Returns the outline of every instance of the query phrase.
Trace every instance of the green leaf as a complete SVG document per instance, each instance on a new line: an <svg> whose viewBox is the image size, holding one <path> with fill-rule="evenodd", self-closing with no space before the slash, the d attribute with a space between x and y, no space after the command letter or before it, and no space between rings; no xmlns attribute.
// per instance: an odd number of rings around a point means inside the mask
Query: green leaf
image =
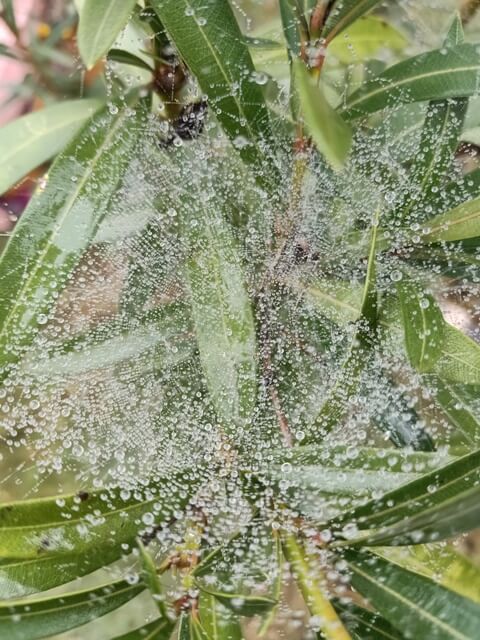
<svg viewBox="0 0 480 640"><path fill-rule="evenodd" d="M173 623L170 622L163 619L157 619L151 623L136 629L126 634L114 638L113 640L170 640L173 628Z"/></svg>
<svg viewBox="0 0 480 640"><path fill-rule="evenodd" d="M227 432L235 434L235 427L245 425L251 417L256 401L256 360L255 329L250 301L245 287L241 264L233 237L222 219L218 218L205 225L193 256L187 266L187 273L194 324L202 363L213 402Z"/></svg>
<svg viewBox="0 0 480 640"><path fill-rule="evenodd" d="M393 26L384 20L375 16L368 16L360 19L352 24L345 33L345 38L337 38L328 46L328 54L333 56L339 60L344 64L356 63L369 60L381 49L390 49L394 51L403 50L407 44L405 36Z"/></svg>
<svg viewBox="0 0 480 640"><path fill-rule="evenodd" d="M193 337L188 307L181 303L173 303L146 312L135 322L131 322L128 318L120 317L97 326L92 330L41 353L31 349L21 364L22 370L32 376L44 379L77 376L95 370L111 367L126 361L136 361L139 373L154 368L167 368L172 367L189 358L195 352L195 342Z"/></svg>
<svg viewBox="0 0 480 640"><path fill-rule="evenodd" d="M294 578L298 585L311 614L318 620L322 633L326 640L351 640L350 636L343 625L332 604L325 592L327 586L326 581L319 567L319 559L309 556L293 534L283 534L282 539L282 544L285 556L291 567Z"/></svg>
<svg viewBox="0 0 480 640"><path fill-rule="evenodd" d="M199 621L191 615L181 614L177 636L178 640L214 640L208 636Z"/></svg>
<svg viewBox="0 0 480 640"><path fill-rule="evenodd" d="M434 580L436 583L480 604L480 592L478 588L480 581L480 567L476 565L474 560L459 553L453 546L441 543L437 544L416 545L409 547L395 547L375 548L375 554L406 569Z"/></svg>
<svg viewBox="0 0 480 640"><path fill-rule="evenodd" d="M136 4L136 0L85 0L81 9L78 32L78 44L81 56L87 68L91 69L100 58L105 55L119 34L126 25Z"/></svg>
<svg viewBox="0 0 480 640"><path fill-rule="evenodd" d="M455 327L445 322L444 329L442 351L442 355L435 364L434 373L441 378L454 382L476 385L480 384L480 345Z"/></svg>
<svg viewBox="0 0 480 640"><path fill-rule="evenodd" d="M169 479L165 486L158 484L159 489L146 491L145 497L119 491L109 493L105 491L94 493L81 492L77 495L63 496L3 504L0 508L0 555L3 559L32 560L54 555L79 556L83 553L90 554L87 560L89 568L94 564L99 567L120 557L124 553L121 544L132 545L141 530L146 528L141 519L144 514L151 513L159 524L172 517L173 511L184 509L194 488L201 481L197 470L190 475L183 474Z"/></svg>
<svg viewBox="0 0 480 640"><path fill-rule="evenodd" d="M433 100L428 106L422 131L419 150L415 155L410 173L410 178L414 184L413 192L410 188L405 200L400 207L400 217L404 220L408 218L413 208L416 208L416 221L426 216L421 212L433 195L441 191L445 178L451 168L468 109L468 98L445 100ZM444 44L447 48L462 44L464 40L464 34L460 16L457 14L449 31Z"/></svg>
<svg viewBox="0 0 480 640"><path fill-rule="evenodd" d="M308 26L303 11L299 10L298 4L297 0L280 0L279 5L282 22L284 36L288 46L288 52L290 60L301 57L302 53L302 42L306 43L309 39L308 34Z"/></svg>
<svg viewBox="0 0 480 640"><path fill-rule="evenodd" d="M16 22L13 0L2 0L1 3L2 9L1 16L13 34L18 35L18 30Z"/></svg>
<svg viewBox="0 0 480 640"><path fill-rule="evenodd" d="M118 581L110 584L106 584L96 588L67 594L51 598L10 602L0 605L0 635L11 640L36 640L60 633L78 627L104 615L118 608L139 594L145 587L141 584L130 584L125 581Z"/></svg>
<svg viewBox="0 0 480 640"><path fill-rule="evenodd" d="M455 429L455 435L460 437L461 442L470 445L477 445L480 439L480 421L469 403L477 397L478 393L469 394L464 385L456 385L436 377L433 382L436 389L435 397L435 401L449 422Z"/></svg>
<svg viewBox="0 0 480 640"><path fill-rule="evenodd" d="M139 550L142 569L142 575L143 581L149 590L161 615L165 618L167 618L167 611L164 602L164 595L163 591L154 561L152 557L147 549L140 539L137 542L137 546Z"/></svg>
<svg viewBox="0 0 480 640"><path fill-rule="evenodd" d="M2 150L2 155L0 161L0 193L4 193L32 170L60 152L85 122L102 104L99 100L93 99L67 101L48 106L41 110L24 116L13 121L0 129L0 146Z"/></svg>
<svg viewBox="0 0 480 640"><path fill-rule="evenodd" d="M296 291L304 293L306 300L314 305L322 315L341 326L356 321L360 318L363 293L361 286L345 281L329 279L321 279L315 278L296 280L292 278L287 281L289 286Z"/></svg>
<svg viewBox="0 0 480 640"><path fill-rule="evenodd" d="M332 603L337 611L344 625L352 636L352 640L404 640L404 636L391 625L386 619L379 615L352 603L344 604L335 599Z"/></svg>
<svg viewBox="0 0 480 640"><path fill-rule="evenodd" d="M154 71L152 67L141 58L127 51L119 49L113 48L108 52L107 59L111 61L117 62L123 64L134 66L153 73Z"/></svg>
<svg viewBox="0 0 480 640"><path fill-rule="evenodd" d="M199 611L201 624L209 640L242 640L243 638L241 627L237 617L228 609L221 605L215 597L204 592L200 594Z"/></svg>
<svg viewBox="0 0 480 640"><path fill-rule="evenodd" d="M338 0L334 5L326 22L321 35L322 38L326 39L326 45L330 42L340 33L361 17L373 9L376 5L380 3L380 0Z"/></svg>
<svg viewBox="0 0 480 640"><path fill-rule="evenodd" d="M352 132L349 126L334 110L329 104L317 84L315 78L311 77L302 60L296 59L293 63L293 73L296 86L298 90L302 114L308 131L312 137L318 149L335 170L340 170L344 165L348 157L352 142Z"/></svg>
<svg viewBox="0 0 480 640"><path fill-rule="evenodd" d="M443 328L445 324L441 310L433 297L425 293L414 281L404 280L397 286L407 352L411 365L421 373L430 372L442 353Z"/></svg>
<svg viewBox="0 0 480 640"><path fill-rule="evenodd" d="M376 285L376 264L378 225L381 210L379 205L376 211L371 226L367 265L362 296L360 303L360 317L356 333L350 344L349 350L338 375L328 394L327 398L315 420L315 426L321 429L323 434L328 433L342 418L346 410L348 402L356 392L359 385L362 372L368 361L372 346L377 323L378 310L377 301L378 295ZM308 445L308 438L301 442Z"/></svg>
<svg viewBox="0 0 480 640"><path fill-rule="evenodd" d="M480 197L466 202L445 213L436 216L425 223L425 231L421 236L421 243L430 243L444 241L455 241L473 238L480 236Z"/></svg>
<svg viewBox="0 0 480 640"><path fill-rule="evenodd" d="M355 509L353 513L342 517L340 523L350 522L361 530L372 529L376 530L361 537L355 538L355 544L371 546L400 545L416 544L435 541L469 531L480 525L480 451L478 450L385 494L382 498L371 501ZM345 544L353 544L351 540Z"/></svg>
<svg viewBox="0 0 480 640"><path fill-rule="evenodd" d="M279 535L275 533L274 536L274 546L276 562L275 565L276 578L275 579L273 592L272 594L277 603L264 617L263 621L258 631L259 638L263 637L267 634L277 615L281 600L283 585L283 581L284 577L283 572L283 555L281 541Z"/></svg>
<svg viewBox="0 0 480 640"><path fill-rule="evenodd" d="M389 622L406 633L407 637L416 638L434 638L438 640L474 640L478 635L478 621L480 617L480 605L438 585L434 581L401 568L371 554L348 551L345 555L351 574L351 583Z"/></svg>
<svg viewBox="0 0 480 640"><path fill-rule="evenodd" d="M271 140L270 121L261 86L264 81L263 76L256 73L245 39L242 35L233 12L227 0L179 0L175 2L168 0L153 0L152 4L170 35L181 56L196 77L203 92L207 95L217 118L245 161L260 164L266 160L263 143Z"/></svg>
<svg viewBox="0 0 480 640"><path fill-rule="evenodd" d="M347 121L371 114L388 107L393 107L401 103L409 103L422 101L466 97L470 97L477 93L480 76L480 56L477 45L464 44L448 49L431 51L408 59L391 67L375 79L367 82L349 97L340 112Z"/></svg>
<svg viewBox="0 0 480 640"><path fill-rule="evenodd" d="M120 186L131 161L133 152L139 140L145 116L144 108L138 107L132 117L131 105L128 107L102 110L92 119L55 162L49 174L47 185L36 192L0 259L0 277L4 283L0 299L0 351L4 378L23 353L24 348L30 344L39 328L45 323L61 291L68 282L70 275L94 236L101 222L115 204L113 197Z"/></svg>

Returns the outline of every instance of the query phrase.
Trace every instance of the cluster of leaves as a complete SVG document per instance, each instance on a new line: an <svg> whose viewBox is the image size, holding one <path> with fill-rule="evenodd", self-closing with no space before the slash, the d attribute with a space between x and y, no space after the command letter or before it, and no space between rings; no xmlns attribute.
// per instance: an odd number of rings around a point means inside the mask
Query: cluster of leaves
<svg viewBox="0 0 480 640"><path fill-rule="evenodd" d="M466 290L478 280L480 221L480 169L463 177L453 163L471 99L479 95L480 45L465 43L461 21L456 17L440 49L421 53L390 66L369 58L383 45L401 48L402 35L380 17L367 15L379 0L278 1L288 58L289 91L253 65L259 53L277 56L282 45L266 37L244 37L228 0L129 0L84 0L79 6L79 49L87 68L106 55L115 63L137 69L136 83L124 79L106 104L85 100L53 106L9 125L0 135L11 140L9 162L2 160L2 188L8 188L31 169L62 149L0 257L0 328L1 378L9 391L31 375L48 389L52 378L69 378L148 355L147 364L181 385L182 405L200 405L198 430L208 425L215 448L189 468L172 475L161 468L139 486L98 488L72 494L0 505L0 630L5 638L28 640L53 636L99 618L148 590L157 609L153 621L121 636L121 640L242 638L241 617L261 616L260 637L266 634L281 606L282 585L289 574L295 579L311 614L311 631L328 640L380 638L475 639L480 618L479 570L448 541L480 525L480 423L470 398L480 383L480 346L443 316L441 294L445 275L459 279ZM69 289L93 243L110 245L99 232L124 195L132 159L141 153L167 177L161 196L132 231L133 245L116 318L52 344L45 333L54 318L60 294ZM130 564L126 578L80 591L28 598L120 561ZM133 52L114 45L126 23L149 40L150 48ZM351 83L348 51L337 40L346 35L364 45L361 71ZM175 299L153 295L161 278L177 284ZM181 246L175 255L165 253L164 235ZM331 50L340 64L328 69ZM145 244L157 259L149 262Z"/></svg>

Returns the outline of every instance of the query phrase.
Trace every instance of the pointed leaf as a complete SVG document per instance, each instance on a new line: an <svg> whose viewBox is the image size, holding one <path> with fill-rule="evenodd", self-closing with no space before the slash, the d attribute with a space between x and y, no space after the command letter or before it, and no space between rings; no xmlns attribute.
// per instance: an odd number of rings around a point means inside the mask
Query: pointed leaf
<svg viewBox="0 0 480 640"><path fill-rule="evenodd" d="M477 445L480 439L480 421L471 405L471 401L476 399L479 393L469 393L464 385L457 385L453 384L448 381L436 377L434 384L436 388L435 401L456 431L456 435L460 437L461 442L471 445Z"/></svg>
<svg viewBox="0 0 480 640"><path fill-rule="evenodd" d="M0 193L4 193L32 170L60 152L83 125L101 105L101 101L94 99L66 101L48 106L41 110L21 117L8 124L0 129L0 146L2 150L0 161Z"/></svg>
<svg viewBox="0 0 480 640"><path fill-rule="evenodd" d="M32 560L51 555L67 555L89 553L89 567L93 562L99 567L123 555L122 544L132 545L141 530L145 528L140 518L146 513L151 513L159 523L172 517L173 511L183 509L188 502L194 488L200 480L198 470L190 476L182 475L168 479L168 485L160 486L156 491L148 490L143 498L139 495L131 496L129 492L103 492L93 493L81 492L77 495L63 496L3 504L0 508L0 556L4 558Z"/></svg>
<svg viewBox="0 0 480 640"><path fill-rule="evenodd" d="M141 58L127 51L113 48L109 51L107 56L108 60L116 62L123 64L134 66L147 71L153 73L153 68Z"/></svg>
<svg viewBox="0 0 480 640"><path fill-rule="evenodd" d="M136 629L126 634L114 638L113 640L170 640L174 624L163 619L158 619L149 624Z"/></svg>
<svg viewBox="0 0 480 640"><path fill-rule="evenodd" d="M343 623L352 636L352 640L391 640L405 640L405 637L390 624L386 619L379 615L352 603L347 604L343 604L339 601L335 600L332 602L340 617Z"/></svg>
<svg viewBox="0 0 480 640"><path fill-rule="evenodd" d="M454 382L476 385L480 384L480 345L468 336L458 329L445 322L443 338L442 354L435 364L434 373L441 378Z"/></svg>
<svg viewBox="0 0 480 640"><path fill-rule="evenodd" d="M22 354L23 349L30 344L39 327L45 322L61 291L68 282L70 275L88 246L100 223L114 204L111 199L121 184L130 162L144 122L144 109L138 106L133 117L131 107L101 110L59 157L50 171L47 186L35 194L0 259L0 277L3 283L0 299L0 351L4 377Z"/></svg>
<svg viewBox="0 0 480 640"><path fill-rule="evenodd" d="M438 640L474 640L477 636L480 613L480 605L440 586L433 581L406 570L370 554L348 551L345 556L352 574L351 583L384 617L396 627L402 629L410 638L434 638Z"/></svg>
<svg viewBox="0 0 480 640"><path fill-rule="evenodd" d="M461 554L452 545L436 544L417 545L409 547L395 547L375 548L375 554L406 569L434 580L438 584L480 604L480 592L478 588L480 581L480 567L475 564L475 560Z"/></svg>
<svg viewBox="0 0 480 640"><path fill-rule="evenodd" d="M12 640L36 640L60 633L78 627L104 615L118 608L139 594L145 587L141 584L130 584L124 580L104 585L96 588L55 597L32 600L10 602L0 605L0 632L3 637Z"/></svg>
<svg viewBox="0 0 480 640"><path fill-rule="evenodd" d="M349 125L339 116L329 104L317 84L315 78L311 77L302 61L297 59L293 63L295 82L298 90L301 109L306 126L318 149L335 170L339 170L343 167L347 159L352 143L352 132Z"/></svg>
<svg viewBox="0 0 480 640"><path fill-rule="evenodd" d="M433 296L425 293L414 281L403 280L397 287L403 324L407 352L411 365L422 373L431 371L442 353L442 349L444 322L443 315Z"/></svg>
<svg viewBox="0 0 480 640"><path fill-rule="evenodd" d="M223 427L231 433L235 433L235 426L245 425L251 416L256 401L255 361L256 355L254 322L249 298L244 283L241 264L233 238L222 220L218 219L204 228L203 236L199 241L194 255L187 265L187 272L194 324L203 367L215 407L223 422Z"/></svg>
<svg viewBox="0 0 480 640"><path fill-rule="evenodd" d="M340 33L359 18L367 13L380 3L380 0L337 0L334 5L328 17L321 35L325 39L327 44L335 38Z"/></svg>
<svg viewBox="0 0 480 640"><path fill-rule="evenodd" d="M326 585L326 581L318 565L318 560L309 556L293 534L285 534L282 538L282 544L285 556L291 567L293 574L311 614L316 618L326 640L351 640L351 636L344 627L330 600L322 587Z"/></svg>
<svg viewBox="0 0 480 640"><path fill-rule="evenodd" d="M16 22L13 0L1 0L1 16L12 32L13 33L18 36L18 30Z"/></svg>
<svg viewBox="0 0 480 640"><path fill-rule="evenodd" d="M80 13L78 36L78 43L81 56L88 69L92 68L98 60L105 55L119 34L126 25L136 4L136 0L85 0Z"/></svg>
<svg viewBox="0 0 480 640"><path fill-rule="evenodd" d="M188 308L180 303L172 303L145 313L134 323L123 317L99 325L92 330L41 353L31 350L21 363L22 369L32 376L44 379L59 378L82 375L91 371L111 367L126 361L145 361L145 368L139 367L139 373L146 368L166 368L174 366L187 359L194 353L195 345Z"/></svg>
<svg viewBox="0 0 480 640"><path fill-rule="evenodd" d="M227 134L239 150L245 161L260 164L265 161L265 155L261 142L271 140L269 115L260 85L265 82L263 75L256 74L246 41L241 32L233 12L227 0L153 0L152 4L170 35L181 56L196 77L202 90L208 97L215 114Z"/></svg>
<svg viewBox="0 0 480 640"><path fill-rule="evenodd" d="M243 636L241 627L238 618L228 609L221 605L215 597L204 592L200 594L199 611L201 624L206 633L209 640L242 640Z"/></svg>
<svg viewBox="0 0 480 640"><path fill-rule="evenodd" d="M355 544L370 546L401 545L416 544L444 539L480 527L480 452L478 450L385 494L382 498L371 501L355 509L353 513L342 517L339 523L352 522L359 530L376 529L373 533L355 539Z"/></svg>
<svg viewBox="0 0 480 640"><path fill-rule="evenodd" d="M480 236L480 197L466 202L445 213L439 215L429 220L425 225L425 231L421 238L422 243L428 243L444 241L457 241Z"/></svg>
<svg viewBox="0 0 480 640"><path fill-rule="evenodd" d="M477 45L463 44L444 50L434 50L408 59L390 68L373 80L367 82L349 97L346 104L340 111L345 119L350 120L374 113L387 107L393 107L401 103L406 103L473 96L477 93L480 76L480 56Z"/></svg>

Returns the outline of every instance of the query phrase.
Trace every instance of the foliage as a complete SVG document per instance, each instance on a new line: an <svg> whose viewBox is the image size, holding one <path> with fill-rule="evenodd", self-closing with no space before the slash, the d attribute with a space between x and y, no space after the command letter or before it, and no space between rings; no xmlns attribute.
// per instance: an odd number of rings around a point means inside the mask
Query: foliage
<svg viewBox="0 0 480 640"><path fill-rule="evenodd" d="M479 281L480 170L463 175L456 155L480 86L480 45L466 41L458 15L436 50L405 53L409 28L395 26L387 5L373 0L279 1L274 31L246 35L229 0L79 1L79 51L87 69L103 64L110 95L52 104L3 128L0 189L7 190L38 165L56 157L0 257L0 366L6 439L11 450L33 443L37 467L59 472L65 463L74 476L74 492L0 504L0 633L15 640L52 637L101 617L147 592L153 605L141 628L124 628L116 639L241 640L245 618L257 617L259 637L267 635L281 609L282 589L288 575L294 579L310 613L309 631L326 640L386 638L472 639L480 622L479 569L458 551L450 539L480 527L480 412L476 397L480 380L480 345L448 319L446 294L455 284L470 295ZM114 310L101 315L91 284L105 281L116 294ZM82 319L67 311L79 299L88 308ZM12 3L4 2L4 19L16 30ZM101 260L119 266L114 276L99 269ZM85 575L92 581L80 590L72 581ZM62 593L40 594L59 586Z"/></svg>

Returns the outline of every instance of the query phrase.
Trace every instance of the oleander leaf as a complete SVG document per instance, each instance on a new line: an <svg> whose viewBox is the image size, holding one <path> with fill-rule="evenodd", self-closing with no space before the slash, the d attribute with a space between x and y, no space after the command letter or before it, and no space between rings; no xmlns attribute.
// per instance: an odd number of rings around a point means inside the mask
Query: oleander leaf
<svg viewBox="0 0 480 640"><path fill-rule="evenodd" d="M11 601L0 605L0 632L2 636L11 640L35 640L61 633L80 626L104 615L120 607L132 599L144 590L144 584L131 584L125 581L118 581L113 583L103 585L95 588L54 597L33 600Z"/></svg>
<svg viewBox="0 0 480 640"><path fill-rule="evenodd" d="M443 315L433 296L424 292L416 283L410 280L403 280L397 287L398 292L407 353L411 364L420 372L424 373L432 370L435 364L442 354L442 349L444 322Z"/></svg>
<svg viewBox="0 0 480 640"><path fill-rule="evenodd" d="M148 624L123 635L115 637L113 640L170 640L174 624L168 620L160 618Z"/></svg>
<svg viewBox="0 0 480 640"><path fill-rule="evenodd" d="M225 607L212 595L203 592L200 596L199 607L199 613L201 624L206 633L209 640L242 640L243 636L241 627L237 617L229 609Z"/></svg>
<svg viewBox="0 0 480 640"><path fill-rule="evenodd" d="M412 57L391 67L376 78L365 83L347 99L346 103L340 110L340 114L348 121L371 114L388 107L393 107L401 103L407 103L454 98L471 97L477 93L480 76L480 55L477 45L462 44L443 50L435 50Z"/></svg>
<svg viewBox="0 0 480 640"><path fill-rule="evenodd" d="M480 197L466 202L445 213L439 215L432 218L425 223L425 231L420 238L423 243L431 243L445 241L454 241L463 240L480 236Z"/></svg>
<svg viewBox="0 0 480 640"><path fill-rule="evenodd" d="M395 51L403 50L407 43L405 36L391 24L376 16L366 16L361 18L348 27L344 34L345 38L336 38L328 45L328 55L333 56L345 64L349 64L369 60L380 50L387 49Z"/></svg>
<svg viewBox="0 0 480 640"><path fill-rule="evenodd" d="M93 68L97 61L105 55L127 23L136 4L136 0L85 0L81 8L78 33L78 43L81 56L88 69Z"/></svg>
<svg viewBox="0 0 480 640"><path fill-rule="evenodd" d="M2 282L2 292L0 296L0 345L2 376L6 376L30 344L39 327L46 321L56 302L59 292L66 286L70 275L94 236L100 223L114 205L113 196L119 187L132 160L132 153L138 143L145 116L144 108L137 98L132 98L134 104L99 111L58 158L50 171L46 187L38 190L24 213L0 259L0 278Z"/></svg>
<svg viewBox="0 0 480 640"><path fill-rule="evenodd" d="M32 170L47 161L61 151L84 124L101 106L102 102L96 99L85 99L83 100L69 100L48 106L39 111L23 116L6 125L0 129L0 146L2 150L0 161L0 193L4 193Z"/></svg>
<svg viewBox="0 0 480 640"><path fill-rule="evenodd" d="M204 226L192 256L187 265L187 274L193 319L201 360L208 385L216 410L223 423L223 429L235 434L235 427L247 424L252 415L256 398L256 345L254 321L250 301L244 284L243 271L236 245L230 231L220 217Z"/></svg>
<svg viewBox="0 0 480 640"><path fill-rule="evenodd" d="M373 500L357 508L351 513L340 518L340 524L344 525L347 521L353 523L360 531L375 530L342 544L369 546L403 545L433 542L472 530L480 525L480 450L475 451L385 494L382 498Z"/></svg>
<svg viewBox="0 0 480 640"><path fill-rule="evenodd" d="M173 2L166 0L154 0L152 4L183 59L196 77L203 92L207 95L219 121L245 161L260 165L266 158L263 144L271 142L271 135L269 115L260 85L264 82L263 76L256 73L246 41L241 32L233 12L227 0L180 0Z"/></svg>
<svg viewBox="0 0 480 640"><path fill-rule="evenodd" d="M351 551L347 551L345 555L351 574L351 583L360 593L366 597L375 609L395 627L405 631L408 637L420 638L425 637L441 640L473 640L477 636L480 605L437 584L432 580L411 572L371 554Z"/></svg>
<svg viewBox="0 0 480 640"><path fill-rule="evenodd" d="M328 103L323 93L316 83L315 78L311 77L303 61L296 59L293 63L293 76L298 93L302 116L308 131L312 137L317 148L336 171L342 169L349 154L352 142L352 132L350 127Z"/></svg>
<svg viewBox="0 0 480 640"><path fill-rule="evenodd" d="M352 640L349 635L328 596L325 592L326 580L318 565L317 559L310 556L293 534L285 534L282 538L282 545L285 556L290 565L295 580L312 615L316 619L326 640Z"/></svg>
<svg viewBox="0 0 480 640"><path fill-rule="evenodd" d="M74 495L7 503L0 506L0 554L4 560L33 560L51 556L67 556L78 555L80 566L82 561L81 554L90 554L87 560L90 571L93 563L99 567L120 557L123 553L121 544L132 545L140 531L145 528L141 520L143 514L150 513L160 522L167 520L177 508L180 512L188 502L194 488L200 480L200 476L192 477L183 474L179 477L170 477L163 487L159 482L159 489L146 491L144 497L132 495L128 492L84 492Z"/></svg>
<svg viewBox="0 0 480 640"><path fill-rule="evenodd" d="M135 55L130 52L119 49L113 48L109 50L109 51L107 56L108 60L119 63L134 66L149 72L153 73L153 68L146 62L141 58Z"/></svg>
<svg viewBox="0 0 480 640"><path fill-rule="evenodd" d="M380 0L338 0L333 6L323 29L321 36L326 39L327 44L353 23L367 13L373 9L380 3Z"/></svg>
<svg viewBox="0 0 480 640"><path fill-rule="evenodd" d="M370 640L403 640L406 638L390 624L387 620L377 613L371 611L352 603L344 604L335 599L332 603L339 615L343 623L351 635L353 640L364 640L367 638Z"/></svg>

